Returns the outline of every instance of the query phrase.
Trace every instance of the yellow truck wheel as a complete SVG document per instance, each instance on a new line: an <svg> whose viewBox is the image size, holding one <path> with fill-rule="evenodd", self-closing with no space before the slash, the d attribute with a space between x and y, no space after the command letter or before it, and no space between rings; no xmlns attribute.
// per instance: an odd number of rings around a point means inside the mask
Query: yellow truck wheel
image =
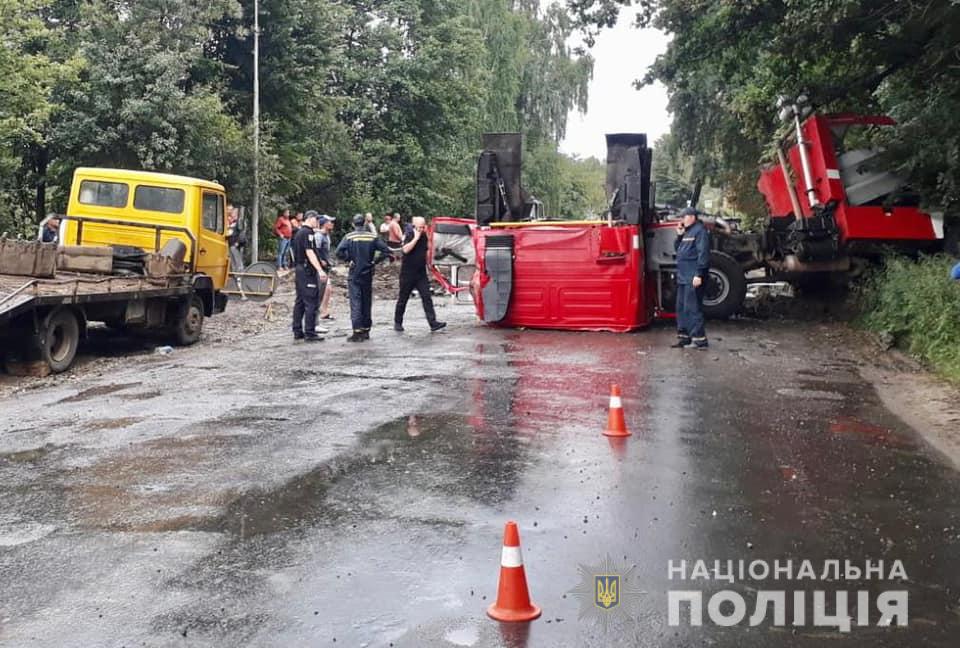
<svg viewBox="0 0 960 648"><path fill-rule="evenodd" d="M41 359L49 365L52 372L59 373L67 370L72 364L76 356L80 340L80 324L74 311L69 308L56 308L47 315L43 320L38 338Z"/></svg>
<svg viewBox="0 0 960 648"><path fill-rule="evenodd" d="M173 333L175 341L178 345L187 346L194 344L200 339L204 318L204 309L202 300L199 296L193 295L188 303L179 309L173 325Z"/></svg>

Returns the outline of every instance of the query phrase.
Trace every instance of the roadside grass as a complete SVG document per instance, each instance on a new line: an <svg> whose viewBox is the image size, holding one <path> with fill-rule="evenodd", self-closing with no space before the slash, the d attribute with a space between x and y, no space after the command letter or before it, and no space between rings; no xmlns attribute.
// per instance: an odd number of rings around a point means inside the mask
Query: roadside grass
<svg viewBox="0 0 960 648"><path fill-rule="evenodd" d="M945 255L925 256L918 260L895 256L888 257L882 268L875 271L865 282L861 296L861 325L887 338L899 347L917 357L955 383L960 384L960 283L950 280L949 272L955 261Z"/></svg>

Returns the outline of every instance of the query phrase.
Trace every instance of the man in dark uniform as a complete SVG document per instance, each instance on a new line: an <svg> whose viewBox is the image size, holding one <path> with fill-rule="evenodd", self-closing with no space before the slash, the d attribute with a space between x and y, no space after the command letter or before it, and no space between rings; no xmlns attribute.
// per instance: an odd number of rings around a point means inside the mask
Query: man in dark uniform
<svg viewBox="0 0 960 648"><path fill-rule="evenodd" d="M710 238L709 231L699 219L699 213L695 208L689 207L680 212L682 219L677 228L677 238L675 243L677 267L676 276L677 285L676 312L678 331L678 342L672 346L676 348L688 348L707 349L708 345L702 309L704 292L709 270Z"/></svg>
<svg viewBox="0 0 960 648"><path fill-rule="evenodd" d="M445 327L447 323L438 321L430 293L430 287L426 268L428 244L425 218L415 216L412 221L412 230L404 238L402 249L403 255L399 283L399 294L395 310L395 320L394 329L399 332L403 332L403 320L408 300L413 290L417 290L422 301L424 311L431 331L437 331Z"/></svg>
<svg viewBox="0 0 960 648"><path fill-rule="evenodd" d="M363 214L356 214L353 219L354 231L346 235L341 241L336 250L336 256L342 260L350 263L348 285L353 333L348 342L360 342L369 340L369 333L372 326L372 308L374 265L391 255L391 251L385 242L367 228Z"/></svg>
<svg viewBox="0 0 960 648"><path fill-rule="evenodd" d="M295 341L301 339L310 342L324 339L318 336L316 322L321 292L321 284L327 280L327 276L320 263L316 248L315 231L318 225L318 217L316 211L309 211L305 214L303 222L291 244L294 259L296 296L293 312L293 323L292 327Z"/></svg>

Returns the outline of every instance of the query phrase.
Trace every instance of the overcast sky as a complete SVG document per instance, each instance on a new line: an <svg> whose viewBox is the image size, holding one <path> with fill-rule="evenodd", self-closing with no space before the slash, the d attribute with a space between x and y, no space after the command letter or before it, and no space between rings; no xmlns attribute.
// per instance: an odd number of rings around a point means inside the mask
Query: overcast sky
<svg viewBox="0 0 960 648"><path fill-rule="evenodd" d="M670 122L665 89L659 84L636 91L631 84L643 76L648 66L667 48L668 36L654 29L639 30L633 27L633 12L624 11L616 27L601 32L591 52L595 59L594 75L589 87L589 108L585 116L573 111L568 121L566 137L561 144L561 152L582 157L594 157L605 160L605 134L617 132L642 132L647 134L651 146L660 135L669 131Z"/></svg>

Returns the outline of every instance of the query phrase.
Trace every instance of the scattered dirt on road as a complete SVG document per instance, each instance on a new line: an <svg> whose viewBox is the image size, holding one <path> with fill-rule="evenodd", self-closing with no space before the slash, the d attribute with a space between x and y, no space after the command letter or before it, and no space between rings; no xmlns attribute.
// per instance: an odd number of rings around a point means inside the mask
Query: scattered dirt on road
<svg viewBox="0 0 960 648"><path fill-rule="evenodd" d="M130 383L105 385L86 389L74 395L60 400L59 403L70 403L83 401L102 396L108 395L113 393L142 385L140 382Z"/></svg>
<svg viewBox="0 0 960 648"><path fill-rule="evenodd" d="M0 453L0 460L3 460L16 463L32 463L42 459L57 447L52 444L47 444L42 447L7 453Z"/></svg>
<svg viewBox="0 0 960 648"><path fill-rule="evenodd" d="M88 423L84 426L86 430L99 430L122 429L143 421L143 417L122 417L120 418L95 420Z"/></svg>
<svg viewBox="0 0 960 648"><path fill-rule="evenodd" d="M960 469L960 389L925 369L919 361L895 349L887 350L879 339L874 335L847 329L844 336L855 349L862 360L859 369L861 376L872 384L886 407L908 425L923 434L930 443L953 462L954 466Z"/></svg>

